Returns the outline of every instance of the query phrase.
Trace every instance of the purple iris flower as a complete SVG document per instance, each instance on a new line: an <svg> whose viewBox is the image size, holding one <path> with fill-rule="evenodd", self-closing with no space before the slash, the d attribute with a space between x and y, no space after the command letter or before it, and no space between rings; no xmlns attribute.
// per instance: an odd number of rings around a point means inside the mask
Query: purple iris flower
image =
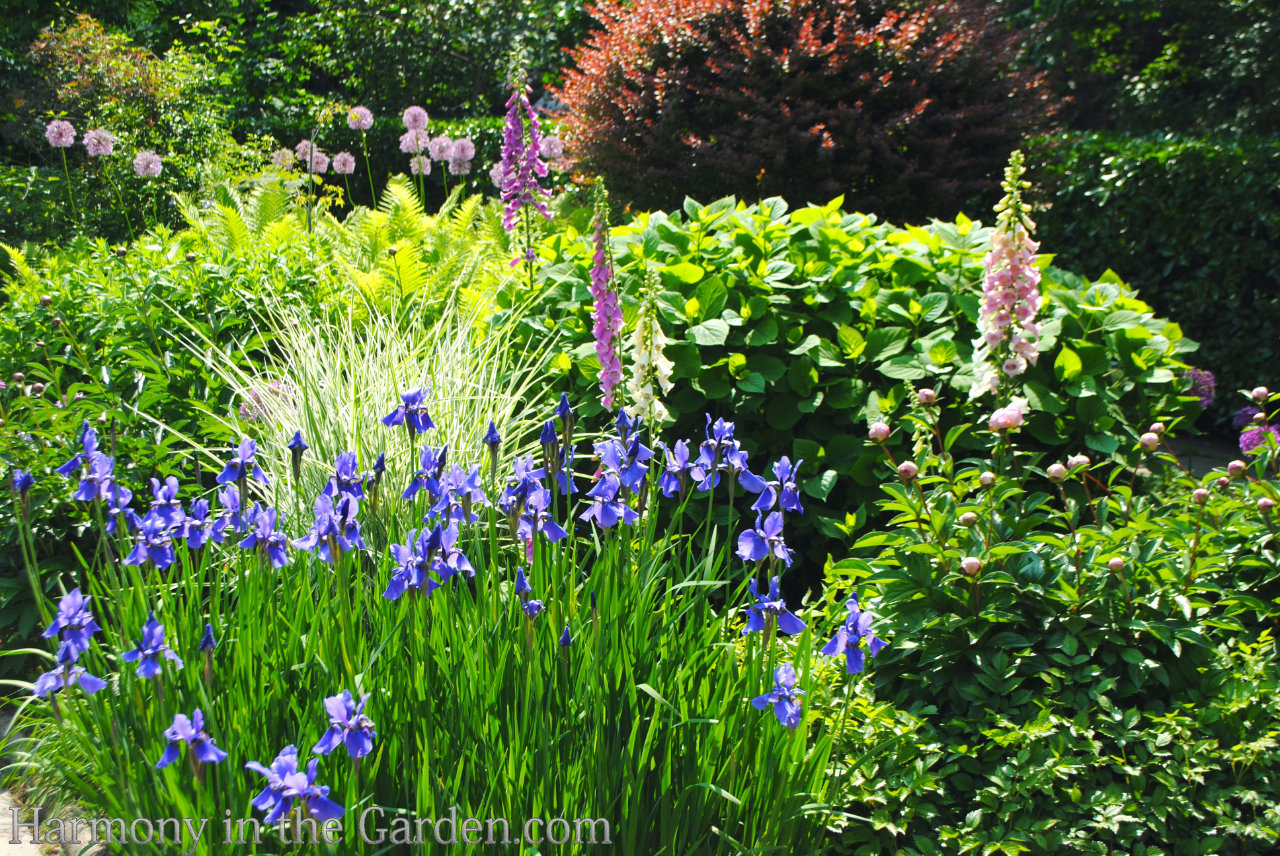
<svg viewBox="0 0 1280 856"><path fill-rule="evenodd" d="M605 469L617 473L620 485L637 494L642 483L648 474L648 462L653 453L640 442L639 435L634 435L629 443L611 439L595 444L595 451Z"/></svg>
<svg viewBox="0 0 1280 856"><path fill-rule="evenodd" d="M21 496L25 496L28 492L35 484L35 480L31 473L27 471L19 469L15 469L12 474L12 482L14 490Z"/></svg>
<svg viewBox="0 0 1280 856"><path fill-rule="evenodd" d="M855 594L846 603L848 614L844 623L837 631L835 635L821 650L822 654L833 657L845 656L847 663L847 673L852 675L863 671L865 667L865 656L875 657L887 644L872 633L872 615L859 609L858 599ZM867 643L864 654L862 643L865 638Z"/></svg>
<svg viewBox="0 0 1280 856"><path fill-rule="evenodd" d="M480 483L480 475L478 467L468 471L456 464L439 480L440 499L430 511L428 515L462 522L473 523L479 520L473 509L478 506L485 506L489 504L488 498Z"/></svg>
<svg viewBox="0 0 1280 856"><path fill-rule="evenodd" d="M517 566L516 572L515 591L516 595L521 598L522 602L527 602L532 591L522 566Z"/></svg>
<svg viewBox="0 0 1280 856"><path fill-rule="evenodd" d="M161 656L177 664L177 669L182 669L184 665L182 660L165 642L164 626L159 624L153 611L142 629L142 639L137 648L122 655L122 659L127 662L139 661L137 676L146 679L157 677L161 672Z"/></svg>
<svg viewBox="0 0 1280 856"><path fill-rule="evenodd" d="M525 505L525 510L521 515L516 534L526 543L526 554L531 553L533 539L540 532L551 544L568 537L568 533L552 518L547 510L551 500L549 492L541 487L531 493Z"/></svg>
<svg viewBox="0 0 1280 856"><path fill-rule="evenodd" d="M572 638L569 625L566 624L563 632L559 639L559 644L561 647L566 649L570 647L572 643Z"/></svg>
<svg viewBox="0 0 1280 856"><path fill-rule="evenodd" d="M456 545L460 538L460 532L456 520L443 527L440 534L440 548L432 567L442 581L446 581L459 572L473 579L475 575L475 570L465 555Z"/></svg>
<svg viewBox="0 0 1280 856"><path fill-rule="evenodd" d="M113 482L107 491L106 502L106 511L108 518L105 529L108 535L115 535L118 528L118 519L123 515L132 532L132 527L130 517L134 516L128 506L132 499L132 492Z"/></svg>
<svg viewBox="0 0 1280 856"><path fill-rule="evenodd" d="M213 628L211 624L206 624L205 631L199 646L200 651L206 653L211 653L216 649L217 643L214 637Z"/></svg>
<svg viewBox="0 0 1280 856"><path fill-rule="evenodd" d="M83 596L77 587L60 598L58 609L51 624L42 634L43 638L51 638L61 632L63 644L68 645L77 656L89 648L91 636L101 629L87 607L92 596Z"/></svg>
<svg viewBox="0 0 1280 856"><path fill-rule="evenodd" d="M780 596L779 577L775 576L770 579L769 592L765 595L759 594L756 581L753 577L749 582L750 593L756 598L757 602L749 607L750 615L741 635L764 631L771 620L776 622L776 626L781 633L789 635L799 634L807 625L788 610L785 601Z"/></svg>
<svg viewBox="0 0 1280 856"><path fill-rule="evenodd" d="M87 471L82 475L78 488L71 498L80 501L91 502L107 498L107 492L113 480L114 464L114 459L100 452L94 452L89 458L89 466Z"/></svg>
<svg viewBox="0 0 1280 856"><path fill-rule="evenodd" d="M287 443L291 456L291 469L294 480L297 481L301 479L301 464L304 452L309 448L302 435L299 429Z"/></svg>
<svg viewBox="0 0 1280 856"><path fill-rule="evenodd" d="M722 452L732 448L734 443L733 436L734 424L725 422L722 418L717 419L713 425L709 413L706 417L707 425L707 439L700 444L699 454L691 469L691 474L697 482L697 488L702 491L711 490L719 484L721 470L725 468L721 459Z"/></svg>
<svg viewBox="0 0 1280 856"><path fill-rule="evenodd" d="M173 545L174 532L168 519L153 511L148 513L141 521L141 525L137 527L135 546L131 552L122 562L127 565L141 565L150 560L160 569L167 569L175 560Z"/></svg>
<svg viewBox="0 0 1280 856"><path fill-rule="evenodd" d="M315 521L308 535L291 543L294 548L308 551L316 550L319 557L325 562L332 563L336 561L336 553L365 549L357 516L359 508L358 500L350 494L342 494L336 504L328 495L322 494L315 500L314 507Z"/></svg>
<svg viewBox="0 0 1280 856"><path fill-rule="evenodd" d="M523 458L516 457L513 466L513 475L498 502L498 508L504 513L510 515L521 513L530 496L535 492L542 490L540 479L544 477L545 471L541 468L535 467L532 455Z"/></svg>
<svg viewBox="0 0 1280 856"><path fill-rule="evenodd" d="M413 499L419 491L425 489L433 502L439 499L441 493L440 478L447 460L448 452L448 445L438 448L424 446L420 453L420 467L413 475L410 483L402 495L403 499Z"/></svg>
<svg viewBox="0 0 1280 856"><path fill-rule="evenodd" d="M196 760L201 763L219 763L229 756L216 746L214 741L204 730L204 719L201 709L195 709L190 718L180 713L175 715L171 726L163 733L169 744L154 768L161 769L177 761L183 744L189 745Z"/></svg>
<svg viewBox="0 0 1280 856"><path fill-rule="evenodd" d="M429 595L441 585L428 575L434 555L440 546L441 528L438 524L434 529L411 530L405 544L391 544L391 552L397 564L383 596L386 600L396 600L407 591L422 592Z"/></svg>
<svg viewBox="0 0 1280 856"><path fill-rule="evenodd" d="M200 499L192 503L190 511L182 520L179 526L178 536L186 541L188 547L193 550L202 549L210 538L210 531L214 521L209 520L210 506L208 500Z"/></svg>
<svg viewBox="0 0 1280 856"><path fill-rule="evenodd" d="M540 600L531 600L522 601L521 607L530 621L534 620L544 609L544 603Z"/></svg>
<svg viewBox="0 0 1280 856"><path fill-rule="evenodd" d="M689 459L690 454L687 440L678 440L674 447L668 447L663 443L656 444L663 450L665 457L665 468L658 482L664 496L668 498L683 492L686 480L686 474L690 468Z"/></svg>
<svg viewBox="0 0 1280 856"><path fill-rule="evenodd" d="M759 710L764 710L771 705L780 723L789 728L794 728L800 723L802 715L800 696L805 695L804 691L796 688L797 680L794 668L791 664L784 664L775 669L775 686L771 692L752 699L752 705Z"/></svg>
<svg viewBox="0 0 1280 856"><path fill-rule="evenodd" d="M84 667L74 665L80 653L65 641L60 647L58 653L58 667L51 671L40 676L34 683L32 689L33 695L39 698L45 698L70 687L78 685L87 694L91 695L108 686L105 681L89 674Z"/></svg>
<svg viewBox="0 0 1280 856"><path fill-rule="evenodd" d="M350 757L354 759L366 756L372 752L374 739L377 735L372 720L363 712L371 694L366 694L359 703L355 703L351 692L344 690L343 694L327 698L323 704L330 717L331 727L312 750L313 753L327 755L340 745L345 745Z"/></svg>
<svg viewBox="0 0 1280 856"><path fill-rule="evenodd" d="M252 523L245 538L239 542L239 547L248 550L258 549L269 559L274 568L284 567L288 562L286 547L289 543L286 533L276 529L278 514L275 508L261 508L255 505L254 513L250 517Z"/></svg>
<svg viewBox="0 0 1280 856"><path fill-rule="evenodd" d="M163 484L156 478L151 479L153 498L149 512L165 522L168 526L173 527L183 523L185 516L178 496L179 490L179 482L175 476L167 476Z"/></svg>
<svg viewBox="0 0 1280 856"><path fill-rule="evenodd" d="M560 465L555 477L562 495L569 497L573 496L578 490L575 482L573 469L576 458L577 443L563 447L560 451L561 456Z"/></svg>
<svg viewBox="0 0 1280 856"><path fill-rule="evenodd" d="M755 528L746 530L740 534L736 554L746 561L760 561L771 556L782 561L788 567L792 562L791 556L794 551L787 547L783 538L783 515L775 510L765 518L762 525L759 513Z"/></svg>
<svg viewBox="0 0 1280 856"><path fill-rule="evenodd" d="M752 507L757 512L766 512L772 509L776 502L785 512L803 513L803 508L800 502L798 486L795 479L803 460L797 461L793 467L788 457L784 456L772 466L776 480L767 482L766 487Z"/></svg>
<svg viewBox="0 0 1280 856"><path fill-rule="evenodd" d="M766 489L766 482L761 478L749 470L747 462L747 452L740 447L738 441L734 440L726 447L721 468L725 470L747 491L753 493L760 493Z"/></svg>
<svg viewBox="0 0 1280 856"><path fill-rule="evenodd" d="M55 472L63 476L69 476L80 468L87 461L92 458L98 447L98 436L96 431L87 420L83 422L80 439L83 451L74 455L70 460L57 468Z"/></svg>
<svg viewBox="0 0 1280 856"><path fill-rule="evenodd" d="M618 435L621 442L626 443L633 430L636 430L639 423L639 418L633 423L624 409L620 409L614 423Z"/></svg>
<svg viewBox="0 0 1280 856"><path fill-rule="evenodd" d="M253 807L267 812L263 822L269 827L290 811L296 798L301 801L311 816L321 823L342 817L344 813L343 808L327 798L329 787L315 785L318 759L311 759L305 773L298 771L297 747L291 745L284 748L268 769L257 762L246 763L245 768L267 777L268 785L250 802Z"/></svg>
<svg viewBox="0 0 1280 856"><path fill-rule="evenodd" d="M237 449L233 451L232 457L226 464L223 470L216 478L216 482L222 485L245 482L251 477L264 485L268 484L267 478L255 460L257 446L255 441L248 438L243 438Z"/></svg>
<svg viewBox="0 0 1280 856"><path fill-rule="evenodd" d="M403 393L401 397L403 403L381 420L384 424L392 427L405 424L411 438L434 427L434 423L430 419L425 401L428 393L424 387Z"/></svg>
<svg viewBox="0 0 1280 856"><path fill-rule="evenodd" d="M496 428L495 423L491 420L482 441L488 452L490 468L490 478L496 478L498 462L499 452L502 439Z"/></svg>
<svg viewBox="0 0 1280 856"><path fill-rule="evenodd" d="M233 532L241 534L247 532L248 520L241 512L241 500L239 491L235 485L229 484L216 495L223 510L213 523L210 532L210 539L221 545L224 541L226 528L230 527Z"/></svg>
<svg viewBox="0 0 1280 856"><path fill-rule="evenodd" d="M340 453L335 462L335 469L323 491L324 495L332 498L342 494L349 495L357 499L366 498L363 488L367 478L366 474L359 471L357 457L354 452L346 451Z"/></svg>
<svg viewBox="0 0 1280 856"><path fill-rule="evenodd" d="M639 518L639 514L618 498L621 488L619 478L614 472L606 472L600 480L585 494L593 499L593 504L578 518L585 521L593 521L603 528L610 528L621 522L628 525L632 524Z"/></svg>
<svg viewBox="0 0 1280 856"><path fill-rule="evenodd" d="M562 425L567 432L571 432L573 427L576 422L567 394L562 392L560 402L555 410L555 414L561 421Z"/></svg>

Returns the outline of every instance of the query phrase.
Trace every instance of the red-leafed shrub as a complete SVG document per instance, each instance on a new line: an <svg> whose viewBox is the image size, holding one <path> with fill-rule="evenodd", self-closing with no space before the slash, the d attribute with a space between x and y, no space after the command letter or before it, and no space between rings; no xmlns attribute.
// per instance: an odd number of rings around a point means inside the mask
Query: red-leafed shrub
<svg viewBox="0 0 1280 856"><path fill-rule="evenodd" d="M750 197L779 195L796 203L847 195L851 206L897 219L949 217L961 206L997 188L1003 162L1024 135L1045 128L1057 105L1041 77L1017 64L1021 35L998 24L991 4L970 0L930 4L873 0L604 0L589 10L601 26L571 55L575 61L557 95L567 107L571 153L583 171L604 175L618 194L643 207L672 207L688 195L706 200L733 194Z"/></svg>

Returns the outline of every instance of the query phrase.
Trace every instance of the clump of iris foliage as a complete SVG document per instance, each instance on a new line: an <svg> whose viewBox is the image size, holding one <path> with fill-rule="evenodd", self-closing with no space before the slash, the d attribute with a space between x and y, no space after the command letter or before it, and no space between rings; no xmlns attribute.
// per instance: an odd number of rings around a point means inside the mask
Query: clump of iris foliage
<svg viewBox="0 0 1280 856"><path fill-rule="evenodd" d="M755 474L729 422L709 422L691 457L652 452L666 446L625 414L601 434L585 434L566 399L546 416L535 455L516 456L493 422L435 424L436 398L429 379L385 401L362 401L349 409L356 434L381 450L375 458L347 450L319 461L301 430L288 440L285 467L246 436L221 460L213 496L200 496L172 476L135 491L115 480L109 439L86 423L58 470L101 534L81 586L42 608L55 650L19 720L31 736L13 748L35 787L55 800L76 800L89 816L287 818L305 808L315 819L349 818L343 852L376 852L359 838L359 817L442 817L455 805L463 818L591 817L609 820L611 841L624 852L737 852L756 845L803 853L818 847L830 814L831 737L803 711L820 650L858 673L883 646L853 599L840 614L795 616L778 596L777 577L791 561L782 521L803 511L786 460ZM660 528L656 510L663 505L693 511ZM711 525L716 507L730 508L730 528ZM14 483L20 505L32 485L21 473ZM288 851L269 833L258 852ZM166 763L186 752L191 764Z"/></svg>

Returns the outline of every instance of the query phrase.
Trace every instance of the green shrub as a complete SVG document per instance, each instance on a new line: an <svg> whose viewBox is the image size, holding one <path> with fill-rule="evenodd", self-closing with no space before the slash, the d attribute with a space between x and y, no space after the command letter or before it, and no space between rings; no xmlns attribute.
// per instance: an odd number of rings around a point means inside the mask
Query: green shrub
<svg viewBox="0 0 1280 856"><path fill-rule="evenodd" d="M739 423L758 469L782 455L804 460L802 484L813 507L805 522L808 559L819 567L832 542L856 527L879 488L865 440L869 422L899 419L919 386L937 388L945 431L988 415L995 405L989 398L970 403L973 343L990 230L967 220L901 229L840 208L841 201L789 211L778 198L749 206L728 198L703 207L689 199L681 211L640 215L613 230L612 245L625 315L632 319L646 271L660 278L659 313L677 386L664 402L674 416L676 434L701 440L705 412ZM1180 397L1180 357L1194 347L1111 273L1093 282L1048 266L1042 280L1047 299L1039 364L1020 377L1022 394L1032 405L1027 432L1044 449L1117 457L1157 414L1171 423L1197 406ZM553 236L546 252L560 254L543 271L542 317L525 322L531 339L555 338L564 355L553 364L587 407L597 407L599 361L593 348L589 278L592 250L575 234L588 229L582 210L570 230Z"/></svg>
<svg viewBox="0 0 1280 856"><path fill-rule="evenodd" d="M1266 455L1235 478L1218 469L1197 480L1180 475L1154 497L1134 493L1130 474L1083 463L1055 473L1052 458L1029 451L1016 433L994 438L994 449L968 457L933 430L935 414L919 407L909 420L919 477L899 479L890 460L880 459L889 527L862 535L852 558L829 565L827 581L831 590L858 591L877 612L876 634L894 641L874 659L874 691L860 688L859 696L899 712L881 711L845 745L861 772L851 783L852 813L872 815L871 825L850 824L845 841L850 852L874 853L897 844L910 854L957 853L996 847L1003 853L1268 853L1280 837L1274 749L1280 730L1280 706L1274 703L1276 648L1273 631L1280 588L1274 503L1280 493ZM1160 472L1177 464L1168 452L1146 453L1135 443L1129 462ZM914 725L913 745L858 745L859 734L891 740L905 717ZM868 774L883 762L889 770L885 787L867 795ZM984 469L996 476L983 486Z"/></svg>
<svg viewBox="0 0 1280 856"><path fill-rule="evenodd" d="M1044 245L1060 252L1058 262L1093 276L1110 267L1132 282L1157 311L1177 322L1203 346L1195 361L1216 374L1220 392L1280 384L1276 345L1280 332L1280 278L1273 256L1280 243L1280 141L1270 137L1239 140L1097 134L1052 138L1042 141L1030 161L1043 163L1034 176L1045 203L1038 220Z"/></svg>

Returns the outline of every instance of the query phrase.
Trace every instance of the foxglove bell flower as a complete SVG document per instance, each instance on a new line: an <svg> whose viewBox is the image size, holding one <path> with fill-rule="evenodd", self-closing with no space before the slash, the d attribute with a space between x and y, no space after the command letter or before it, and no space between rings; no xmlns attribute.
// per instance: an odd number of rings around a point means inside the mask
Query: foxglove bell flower
<svg viewBox="0 0 1280 856"><path fill-rule="evenodd" d="M190 718L180 713L175 715L171 726L163 734L169 742L167 748L155 766L156 769L161 769L177 761L180 756L181 745L189 745L196 761L202 763L219 763L228 757L227 753L217 747L214 741L204 729L204 719L201 709L195 709Z"/></svg>
<svg viewBox="0 0 1280 856"><path fill-rule="evenodd" d="M805 630L806 624L790 612L780 594L779 577L775 576L771 578L768 594L760 595L754 577L749 582L750 592L758 601L749 607L749 619L741 634L766 631L770 621L776 622L777 629L783 634L793 635Z"/></svg>
<svg viewBox="0 0 1280 856"><path fill-rule="evenodd" d="M501 197L505 207L503 225L509 231L514 230L521 211L526 206L530 206L549 220L553 217L545 202L552 193L540 185L539 180L547 175L548 170L539 153L541 138L537 116L529 99L530 87L522 80L513 80L511 84L512 93L507 103L502 159L503 180Z"/></svg>
<svg viewBox="0 0 1280 856"><path fill-rule="evenodd" d="M273 508L262 509L256 506L250 518L252 522L246 537L240 541L239 547L248 550L258 549L268 558L274 568L280 568L288 564L288 560L286 548L289 542L286 533L276 529L277 511Z"/></svg>
<svg viewBox="0 0 1280 856"><path fill-rule="evenodd" d="M62 643L68 646L76 656L88 650L92 635L101 629L87 607L92 596L83 596L77 587L60 598L58 609L51 624L42 634L43 638L51 638L61 633Z"/></svg>
<svg viewBox="0 0 1280 856"><path fill-rule="evenodd" d="M602 395L602 403L605 408L613 408L613 389L622 381L623 372L618 350L624 322L616 291L611 287L612 273L612 261L609 249L609 232L607 224L607 208L602 194L596 204L593 244L594 249L589 288L592 298L593 333L596 353L601 365L599 379Z"/></svg>
<svg viewBox="0 0 1280 856"><path fill-rule="evenodd" d="M770 557L782 561L788 568L792 561L791 556L794 551L787 547L783 538L783 515L775 510L765 518L762 525L759 513L755 528L744 531L739 537L736 554L746 561L761 561Z"/></svg>
<svg viewBox="0 0 1280 856"><path fill-rule="evenodd" d="M275 823L292 809L295 800L301 802L311 816L321 823L342 817L346 810L327 798L330 790L327 786L316 786L318 759L311 759L305 773L298 770L298 760L296 747L291 745L284 748L268 769L257 762L246 763L245 768L263 775L267 780L267 786L250 802L253 807L267 813L262 822L268 826Z"/></svg>
<svg viewBox="0 0 1280 856"><path fill-rule="evenodd" d="M357 705L350 691L343 690L343 694L327 698L323 704L330 717L330 728L311 751L316 754L328 755L340 745L344 745L350 757L354 759L366 756L372 752L373 742L377 735L372 721L363 711L371 695L367 693Z"/></svg>
<svg viewBox="0 0 1280 856"><path fill-rule="evenodd" d="M216 478L216 482L221 485L236 483L243 489L243 485L250 477L264 485L268 484L267 478L255 460L257 449L256 442L248 438L244 438L222 471Z"/></svg>
<svg viewBox="0 0 1280 856"><path fill-rule="evenodd" d="M752 705L757 709L762 711L772 706L779 722L786 727L796 729L802 718L801 702L799 696L805 695L804 691L796 688L797 677L792 664L784 664L775 669L775 686L771 692L752 699Z"/></svg>
<svg viewBox="0 0 1280 856"><path fill-rule="evenodd" d="M137 675L145 679L157 677L161 672L161 657L175 663L180 670L184 667L183 661L165 642L164 626L159 624L153 611L142 629L142 639L137 648L122 655L122 659L127 662L138 662Z"/></svg>
<svg viewBox="0 0 1280 856"><path fill-rule="evenodd" d="M865 667L865 656L875 657L887 644L872 633L872 615L859 609L858 599L855 594L846 603L848 614L844 623L837 631L835 635L821 650L822 654L833 657L846 656L847 674L861 673ZM862 644L864 639L867 643L865 649Z"/></svg>
<svg viewBox="0 0 1280 856"><path fill-rule="evenodd" d="M428 393L426 388L421 387L401 394L402 404L381 420L384 424L392 427L404 424L409 432L411 440L418 434L433 428L434 424L430 418L425 401Z"/></svg>

